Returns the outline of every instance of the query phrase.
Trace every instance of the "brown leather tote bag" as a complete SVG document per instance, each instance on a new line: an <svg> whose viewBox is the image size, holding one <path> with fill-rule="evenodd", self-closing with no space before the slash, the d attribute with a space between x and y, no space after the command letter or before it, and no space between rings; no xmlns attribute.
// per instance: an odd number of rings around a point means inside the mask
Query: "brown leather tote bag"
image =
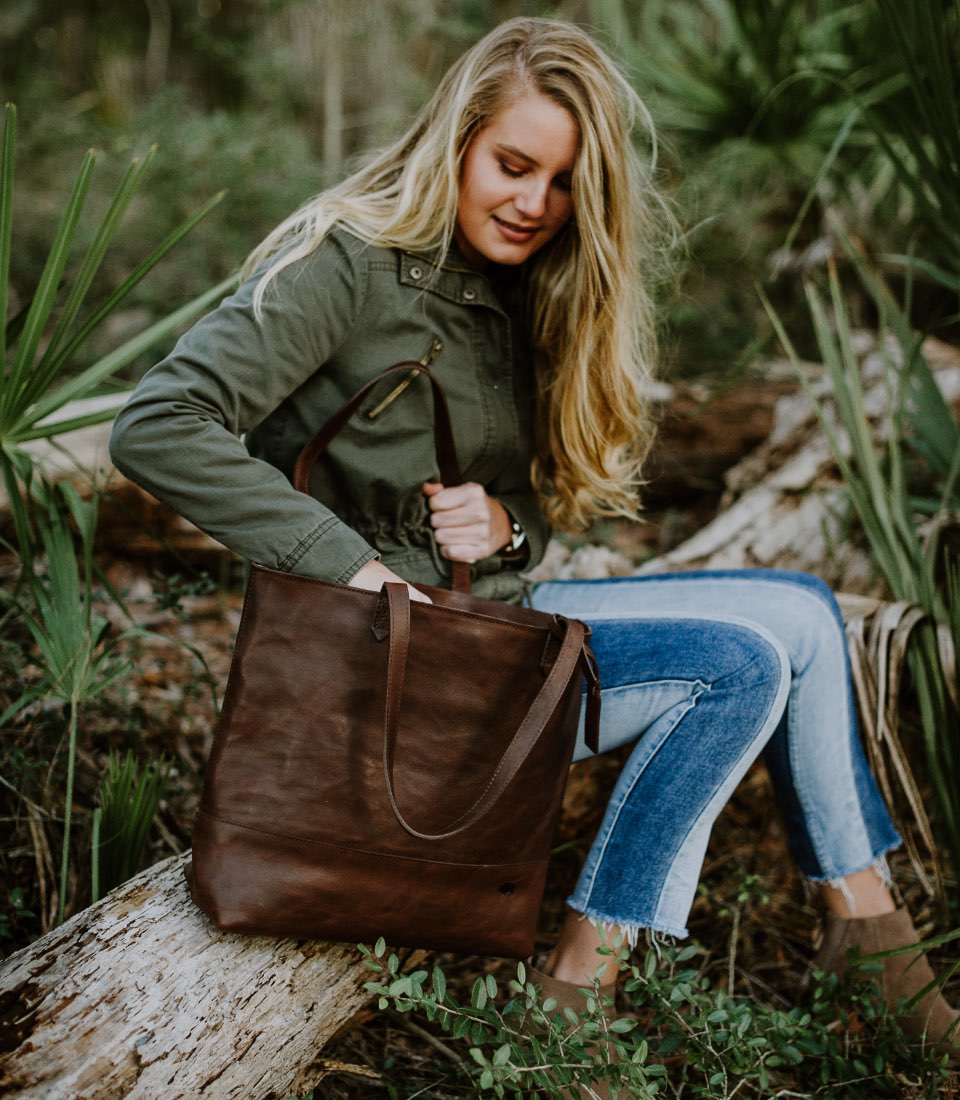
<svg viewBox="0 0 960 1100"><path fill-rule="evenodd" d="M410 601L406 584L385 584L379 594L254 566L251 571L229 679L195 825L190 881L192 897L221 930L368 943L383 935L390 944L519 957L532 953L550 849L577 730L583 676L588 680L588 743L596 751L600 686L584 623L464 593L427 587L433 605ZM304 491L311 466L382 376L401 370L425 373L433 386L437 456L443 483L461 483L444 394L434 377L417 362L392 367L360 390L302 451L294 481ZM454 585L469 588L469 570L456 568Z"/></svg>

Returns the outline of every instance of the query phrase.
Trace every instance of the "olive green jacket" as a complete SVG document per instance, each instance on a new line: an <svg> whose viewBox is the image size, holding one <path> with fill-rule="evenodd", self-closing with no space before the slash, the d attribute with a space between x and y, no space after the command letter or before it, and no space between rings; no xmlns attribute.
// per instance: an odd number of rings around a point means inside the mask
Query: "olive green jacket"
<svg viewBox="0 0 960 1100"><path fill-rule="evenodd" d="M399 375L383 380L314 468L309 495L295 491L290 481L297 456L308 439L364 383L398 360L427 360L447 392L463 479L478 482L505 505L527 531L530 567L541 558L549 533L530 483L534 406L534 381L530 355L520 336L517 272L490 279L453 254L444 262L367 244L345 230L335 228L314 253L284 269L268 287L259 323L251 306L257 274L180 339L172 353L146 374L117 418L109 445L119 470L242 557L271 567L344 584L375 556L410 582L448 586L450 571L433 538L422 483L437 478L430 385L422 375L397 393ZM474 592L516 602L523 589L517 569L496 556L476 564Z"/></svg>

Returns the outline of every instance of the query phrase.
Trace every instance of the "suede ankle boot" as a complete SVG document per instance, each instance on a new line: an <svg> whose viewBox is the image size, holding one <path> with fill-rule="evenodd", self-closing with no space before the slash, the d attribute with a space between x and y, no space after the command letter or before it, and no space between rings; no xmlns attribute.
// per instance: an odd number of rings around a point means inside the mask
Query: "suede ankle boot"
<svg viewBox="0 0 960 1100"><path fill-rule="evenodd" d="M897 1020L905 1033L928 1044L941 1054L948 1054L954 1062L960 1061L960 1035L957 1021L960 1014L948 1004L939 989L935 987L918 1000L912 1008L904 1012L897 1011L901 1000L913 997L935 978L924 953L916 951L882 960L883 970L869 975L879 987L881 1000L892 1010L897 1012ZM918 943L920 939L906 910L899 910L876 917L844 919L828 913L825 919L823 942L814 961L815 969L842 975L848 968L847 950L855 947L864 955L885 951Z"/></svg>
<svg viewBox="0 0 960 1100"><path fill-rule="evenodd" d="M552 997L556 1002L556 1007L553 1011L552 1015L563 1014L564 1009L569 1007L578 1013L583 1013L586 1007L586 1000L584 992L589 987L566 982L549 975L536 967L543 962L542 958L527 961L527 980L539 986L542 992L542 1002ZM564 1094L572 1100L610 1100L612 1093L606 1081L572 1089ZM603 1015L612 1022L617 1016L614 1003L602 1005ZM609 995L613 996L612 988Z"/></svg>

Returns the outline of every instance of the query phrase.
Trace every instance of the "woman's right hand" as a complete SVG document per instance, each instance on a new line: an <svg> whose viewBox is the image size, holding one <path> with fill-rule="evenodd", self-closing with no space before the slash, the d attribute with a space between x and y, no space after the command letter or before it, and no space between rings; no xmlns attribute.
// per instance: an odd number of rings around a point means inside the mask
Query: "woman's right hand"
<svg viewBox="0 0 960 1100"><path fill-rule="evenodd" d="M411 601L432 604L432 600L426 595L407 583L403 579L377 560L371 560L362 567L348 583L350 587L354 587L370 591L379 592L384 582L388 581L407 584Z"/></svg>

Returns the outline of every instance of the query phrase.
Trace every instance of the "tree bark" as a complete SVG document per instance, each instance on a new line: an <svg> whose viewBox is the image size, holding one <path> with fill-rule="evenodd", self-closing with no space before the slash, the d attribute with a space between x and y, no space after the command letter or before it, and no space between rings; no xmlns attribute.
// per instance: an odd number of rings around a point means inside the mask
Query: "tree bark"
<svg viewBox="0 0 960 1100"><path fill-rule="evenodd" d="M315 1059L326 1040L370 998L361 987L366 976L354 946L242 936L218 932L190 900L181 870L185 857L172 857L146 871L0 965L0 1095L18 1100L101 1100L112 1099L270 1100L309 1090L326 1071Z"/></svg>

